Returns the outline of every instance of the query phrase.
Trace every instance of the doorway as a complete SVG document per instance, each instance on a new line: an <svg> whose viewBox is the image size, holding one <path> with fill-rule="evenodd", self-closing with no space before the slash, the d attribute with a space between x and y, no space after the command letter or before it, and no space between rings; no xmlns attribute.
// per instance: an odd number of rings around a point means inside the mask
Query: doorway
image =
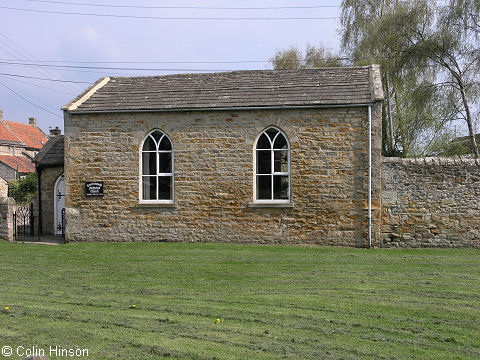
<svg viewBox="0 0 480 360"><path fill-rule="evenodd" d="M55 183L54 190L54 227L55 225L54 233L57 235L64 235L65 223L65 180L64 173L58 177Z"/></svg>

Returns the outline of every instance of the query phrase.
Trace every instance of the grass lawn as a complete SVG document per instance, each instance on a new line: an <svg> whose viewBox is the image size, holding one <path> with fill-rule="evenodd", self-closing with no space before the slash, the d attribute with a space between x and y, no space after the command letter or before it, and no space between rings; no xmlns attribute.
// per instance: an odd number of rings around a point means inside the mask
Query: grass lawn
<svg viewBox="0 0 480 360"><path fill-rule="evenodd" d="M50 359L67 359L49 355L50 347L88 349L88 359L410 359L480 359L480 251L471 249L453 250L372 250L314 247L287 247L205 244L142 243L87 243L50 246L11 244L0 241L0 347L10 345L15 353L17 347L44 349ZM20 359L15 355L7 359Z"/></svg>

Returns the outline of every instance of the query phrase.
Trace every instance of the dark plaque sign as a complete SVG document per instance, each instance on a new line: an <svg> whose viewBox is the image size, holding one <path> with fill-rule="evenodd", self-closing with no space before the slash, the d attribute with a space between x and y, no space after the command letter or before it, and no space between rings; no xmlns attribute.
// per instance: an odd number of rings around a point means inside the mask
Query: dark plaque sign
<svg viewBox="0 0 480 360"><path fill-rule="evenodd" d="M86 196L94 196L92 197L98 196L102 196L104 195L104 191L103 182L86 182L85 187L86 192Z"/></svg>

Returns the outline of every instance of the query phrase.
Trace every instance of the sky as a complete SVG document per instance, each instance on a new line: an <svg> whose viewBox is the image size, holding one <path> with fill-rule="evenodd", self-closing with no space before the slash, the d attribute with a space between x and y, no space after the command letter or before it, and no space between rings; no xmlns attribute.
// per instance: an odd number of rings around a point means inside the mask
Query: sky
<svg viewBox="0 0 480 360"><path fill-rule="evenodd" d="M295 46L304 50L307 44L338 50L340 39L338 32L339 26L340 0L137 0L0 0L0 104L4 119L27 123L29 117L36 117L39 125L45 133L57 126L63 129L63 112L59 109L99 78L106 76L160 75L165 74L207 71L225 71L272 68L268 61L277 51Z"/></svg>

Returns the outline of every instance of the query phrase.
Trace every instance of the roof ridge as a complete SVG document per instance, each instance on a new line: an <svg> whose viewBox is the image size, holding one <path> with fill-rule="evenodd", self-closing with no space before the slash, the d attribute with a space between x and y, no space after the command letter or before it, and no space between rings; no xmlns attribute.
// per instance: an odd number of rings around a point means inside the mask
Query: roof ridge
<svg viewBox="0 0 480 360"><path fill-rule="evenodd" d="M201 72L194 73L194 72L172 74L158 75L150 75L128 76L108 76L108 78L112 80L117 79L128 79L151 78L180 77L186 77L194 75L196 76L203 75L231 74L238 73L261 73L288 72L305 72L312 71L317 72L321 71L342 70L348 69L353 70L360 69L369 70L373 65L362 65L360 66L353 66L331 67L308 68L296 69L261 69L243 70L223 71ZM95 83L97 83L104 78L102 78Z"/></svg>

